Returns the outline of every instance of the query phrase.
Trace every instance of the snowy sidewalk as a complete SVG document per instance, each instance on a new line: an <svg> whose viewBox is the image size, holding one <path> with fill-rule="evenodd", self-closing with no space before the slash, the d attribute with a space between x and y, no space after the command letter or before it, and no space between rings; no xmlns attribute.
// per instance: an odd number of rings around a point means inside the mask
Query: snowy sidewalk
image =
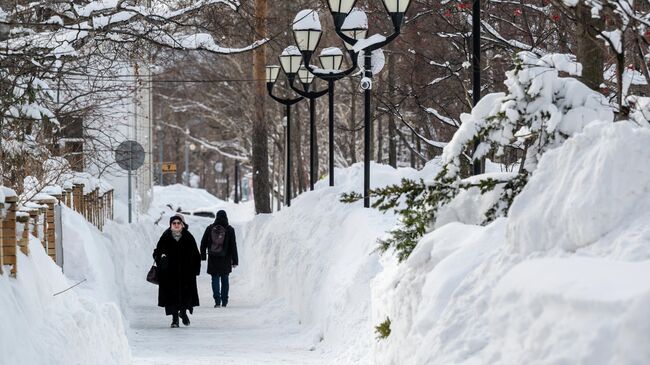
<svg viewBox="0 0 650 365"><path fill-rule="evenodd" d="M247 279L241 276L242 272L239 267L230 275L230 302L228 308L213 308L213 303L210 276L205 272L207 264L203 260L201 274L197 279L200 302L201 306L194 308L194 314L190 316L191 326L174 329L170 328L171 316L164 316L164 309L157 306L157 293L158 287L147 283L144 287L138 287L137 297L133 298L127 316L131 325L127 332L133 358L133 365L173 365L233 364L242 365L265 364L327 364L322 358L322 354L311 349L313 341L309 341L309 336L279 303L265 303L261 306L253 301L247 291L256 289L245 286ZM204 220L190 222L190 229L197 239L209 221ZM236 230L243 229L242 224L237 224Z"/></svg>
<svg viewBox="0 0 650 365"><path fill-rule="evenodd" d="M194 315L190 316L191 326L170 329L171 317L164 316L164 309L156 306L156 293L155 289L137 299L138 304L130 309L131 327L128 334L135 365L143 365L184 364L188 365L203 364L322 364L326 362L315 358L318 354L309 350L297 323L278 323L277 318L270 318L269 310L247 302L245 296L239 292L236 273L231 276L231 302L228 308L214 308L211 296L210 277L203 272L198 281L201 307L195 308Z"/></svg>

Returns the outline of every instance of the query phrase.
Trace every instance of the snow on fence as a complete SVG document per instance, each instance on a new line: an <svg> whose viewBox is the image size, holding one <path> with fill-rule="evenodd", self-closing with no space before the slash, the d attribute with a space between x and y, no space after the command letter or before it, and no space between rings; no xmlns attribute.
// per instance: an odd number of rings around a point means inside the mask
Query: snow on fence
<svg viewBox="0 0 650 365"><path fill-rule="evenodd" d="M98 184L86 185L82 183L76 183L63 189L59 187L49 187L20 205L19 198L12 189L0 186L0 276L7 272L14 278L17 274L17 250L29 256L29 235L39 238L48 255L57 263L56 238L57 230L55 216L56 206L63 204L81 214L91 223L101 230L107 220L112 220L114 203L113 189Z"/></svg>

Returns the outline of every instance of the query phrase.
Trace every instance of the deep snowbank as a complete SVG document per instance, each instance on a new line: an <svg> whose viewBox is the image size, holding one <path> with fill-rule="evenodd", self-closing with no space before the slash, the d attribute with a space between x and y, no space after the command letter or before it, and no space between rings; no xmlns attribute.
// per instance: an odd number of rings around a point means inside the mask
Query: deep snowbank
<svg viewBox="0 0 650 365"><path fill-rule="evenodd" d="M634 236L639 234L638 229L643 227L647 238L650 233L650 228L647 224L650 210L650 200L648 196L650 189L650 150L647 146L650 139L650 130L638 127L628 122L621 122L611 127L601 124L591 124L583 133L568 141L561 149L549 152L525 189L513 203L508 228L508 239L516 249L525 254L539 250L546 250L556 247L571 251L602 241L613 250L619 251L622 258L639 259L650 259L650 247L641 258L637 249L627 256L623 251L636 247ZM631 236L632 241L617 239L621 236Z"/></svg>
<svg viewBox="0 0 650 365"><path fill-rule="evenodd" d="M375 363L384 364L645 364L650 355L650 285L647 280L650 268L650 229L648 225L650 201L650 153L647 148L650 143L650 131L622 121L614 124L592 124L561 147L545 155L528 185L515 201L508 219L500 219L485 227L450 223L425 236L407 261L398 266L387 260L384 271L373 281L373 314L376 322L390 317L392 333L387 339L377 342Z"/></svg>
<svg viewBox="0 0 650 365"><path fill-rule="evenodd" d="M363 164L356 164L346 170L336 169L335 187L328 187L328 181L322 180L316 184L315 191L305 193L293 200L291 207L269 216L258 216L246 226L246 238L243 242L242 276L261 300L279 301L298 316L300 322L309 329L312 343L323 358L331 359L331 363L370 363L372 344L374 340L374 324L369 315L371 307L369 281L381 270L375 250L377 246L376 240L395 225L396 219L392 214L383 214L373 209L364 209L362 201L352 204L339 203L342 192L361 191L363 184ZM417 178L434 176L437 168L433 163L420 173L410 169L395 170L389 166L372 164L371 181L375 187L399 182L401 177Z"/></svg>
<svg viewBox="0 0 650 365"><path fill-rule="evenodd" d="M0 349L3 364L43 365L48 364L129 364L130 353L119 308L114 301L116 290L111 277L95 275L100 272L108 275L111 271L110 257L101 256L101 247L106 241L94 241L101 234L74 211L64 208L64 240L67 263L65 267L71 271L70 276L64 276L61 270L46 254L39 240L31 237L29 257L18 252L18 274L15 280L5 275L0 277L0 313L4 314L0 331ZM56 296L52 295L63 290L84 279L89 280L76 288Z"/></svg>

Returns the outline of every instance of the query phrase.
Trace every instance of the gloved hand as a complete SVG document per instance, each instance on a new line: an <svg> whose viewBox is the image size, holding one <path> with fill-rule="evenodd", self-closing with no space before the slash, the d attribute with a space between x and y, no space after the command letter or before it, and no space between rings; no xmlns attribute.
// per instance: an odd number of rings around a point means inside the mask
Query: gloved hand
<svg viewBox="0 0 650 365"><path fill-rule="evenodd" d="M169 262L168 258L166 254L162 254L160 257L158 264L158 267L163 270L165 270L168 266Z"/></svg>

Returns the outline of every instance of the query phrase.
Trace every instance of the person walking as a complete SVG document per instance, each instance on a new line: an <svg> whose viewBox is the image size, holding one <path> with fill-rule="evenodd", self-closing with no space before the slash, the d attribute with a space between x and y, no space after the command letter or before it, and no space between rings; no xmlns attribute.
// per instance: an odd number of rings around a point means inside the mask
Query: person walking
<svg viewBox="0 0 650 365"><path fill-rule="evenodd" d="M187 312L193 313L193 307L199 306L199 302L196 278L200 273L201 264L199 251L194 236L188 231L188 227L182 214L178 213L170 218L170 226L161 236L153 253L153 257L158 267L159 277L158 306L165 308L165 314L172 316L171 328L179 328L179 316L185 326L189 326L190 322Z"/></svg>
<svg viewBox="0 0 650 365"><path fill-rule="evenodd" d="M213 297L215 301L215 308L227 306L229 298L229 275L238 264L238 257L235 232L233 228L229 225L227 215L224 210L218 210L214 223L206 228L201 241L201 259L208 261L207 273L211 275L212 279L212 283Z"/></svg>

